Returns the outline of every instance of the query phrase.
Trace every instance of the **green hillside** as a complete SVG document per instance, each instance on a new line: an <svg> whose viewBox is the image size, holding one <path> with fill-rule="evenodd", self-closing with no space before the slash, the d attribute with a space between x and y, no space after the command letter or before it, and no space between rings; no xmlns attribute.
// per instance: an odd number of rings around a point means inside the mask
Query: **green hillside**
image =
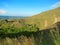
<svg viewBox="0 0 60 45"><path fill-rule="evenodd" d="M51 25L57 22L58 21L60 21L59 18L60 20L60 7L58 7L58 8L47 11L43 12L39 14L37 14L34 16L27 18L26 19L26 23L31 24L35 24L41 29L47 28L46 27ZM56 18L57 18L57 19L56 20Z"/></svg>

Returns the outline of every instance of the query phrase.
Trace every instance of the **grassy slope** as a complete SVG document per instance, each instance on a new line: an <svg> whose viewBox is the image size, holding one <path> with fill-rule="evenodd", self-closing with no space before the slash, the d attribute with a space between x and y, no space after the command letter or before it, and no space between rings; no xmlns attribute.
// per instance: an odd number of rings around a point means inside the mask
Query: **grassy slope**
<svg viewBox="0 0 60 45"><path fill-rule="evenodd" d="M44 23L46 19L47 20L48 26L53 24L55 17L56 15L56 17L60 17L60 7L58 8L44 12L36 15L29 18L26 18L26 23L31 24L36 24L39 28L44 29L45 28L44 24L46 23Z"/></svg>

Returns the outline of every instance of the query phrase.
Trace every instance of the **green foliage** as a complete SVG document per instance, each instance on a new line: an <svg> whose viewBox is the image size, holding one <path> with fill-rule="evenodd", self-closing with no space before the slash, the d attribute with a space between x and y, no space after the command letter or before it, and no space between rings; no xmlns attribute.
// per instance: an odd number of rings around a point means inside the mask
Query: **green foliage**
<svg viewBox="0 0 60 45"><path fill-rule="evenodd" d="M5 35L10 34L15 34L26 31L30 32L34 31L33 32L39 31L38 30L36 25L25 24L21 27L17 26L19 27L16 26L20 24L19 22L9 22L11 21L7 22L4 20L0 20L0 35L5 34ZM16 24L13 23L18 23Z"/></svg>

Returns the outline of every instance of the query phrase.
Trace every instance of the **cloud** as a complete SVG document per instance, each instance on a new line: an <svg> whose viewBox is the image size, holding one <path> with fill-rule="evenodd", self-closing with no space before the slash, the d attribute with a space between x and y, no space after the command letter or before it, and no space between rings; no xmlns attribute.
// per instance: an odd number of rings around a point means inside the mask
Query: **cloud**
<svg viewBox="0 0 60 45"><path fill-rule="evenodd" d="M7 11L6 10L2 10L1 8L0 13L1 14L3 15L7 13Z"/></svg>
<svg viewBox="0 0 60 45"><path fill-rule="evenodd" d="M60 7L60 2L56 2L56 3L52 5L52 8L55 8Z"/></svg>

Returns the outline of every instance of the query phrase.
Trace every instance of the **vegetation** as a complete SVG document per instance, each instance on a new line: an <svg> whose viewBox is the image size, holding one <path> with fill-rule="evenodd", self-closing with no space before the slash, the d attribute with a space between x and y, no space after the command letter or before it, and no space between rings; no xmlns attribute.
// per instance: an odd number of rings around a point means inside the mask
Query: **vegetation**
<svg viewBox="0 0 60 45"><path fill-rule="evenodd" d="M53 15L53 11L56 16L56 17L60 17L60 14L59 11L60 11L60 8L56 8L57 9L51 10L47 12L42 13L37 15L37 16L34 16L29 18L23 18L23 19L21 18L21 19L0 19L0 45L59 45L60 44L60 22L59 21L55 21L55 23L53 23L53 21L55 17L51 15ZM47 23L48 22L49 25L45 27L45 23ZM44 22L46 22L44 23ZM47 21L46 21L47 20ZM46 24L47 25L47 24Z"/></svg>
<svg viewBox="0 0 60 45"><path fill-rule="evenodd" d="M38 30L40 29L35 26L37 25L33 25L30 29L30 27L28 27L28 25L25 26L21 28L16 28L13 26L9 27L11 26L6 27L8 28L4 27L3 29L1 25L0 32L0 45L59 45L60 43L59 44L60 40L60 22L57 22L57 23L48 28L43 30ZM30 25L29 24L29 26L30 26ZM28 30L29 30L29 31L28 32Z"/></svg>

